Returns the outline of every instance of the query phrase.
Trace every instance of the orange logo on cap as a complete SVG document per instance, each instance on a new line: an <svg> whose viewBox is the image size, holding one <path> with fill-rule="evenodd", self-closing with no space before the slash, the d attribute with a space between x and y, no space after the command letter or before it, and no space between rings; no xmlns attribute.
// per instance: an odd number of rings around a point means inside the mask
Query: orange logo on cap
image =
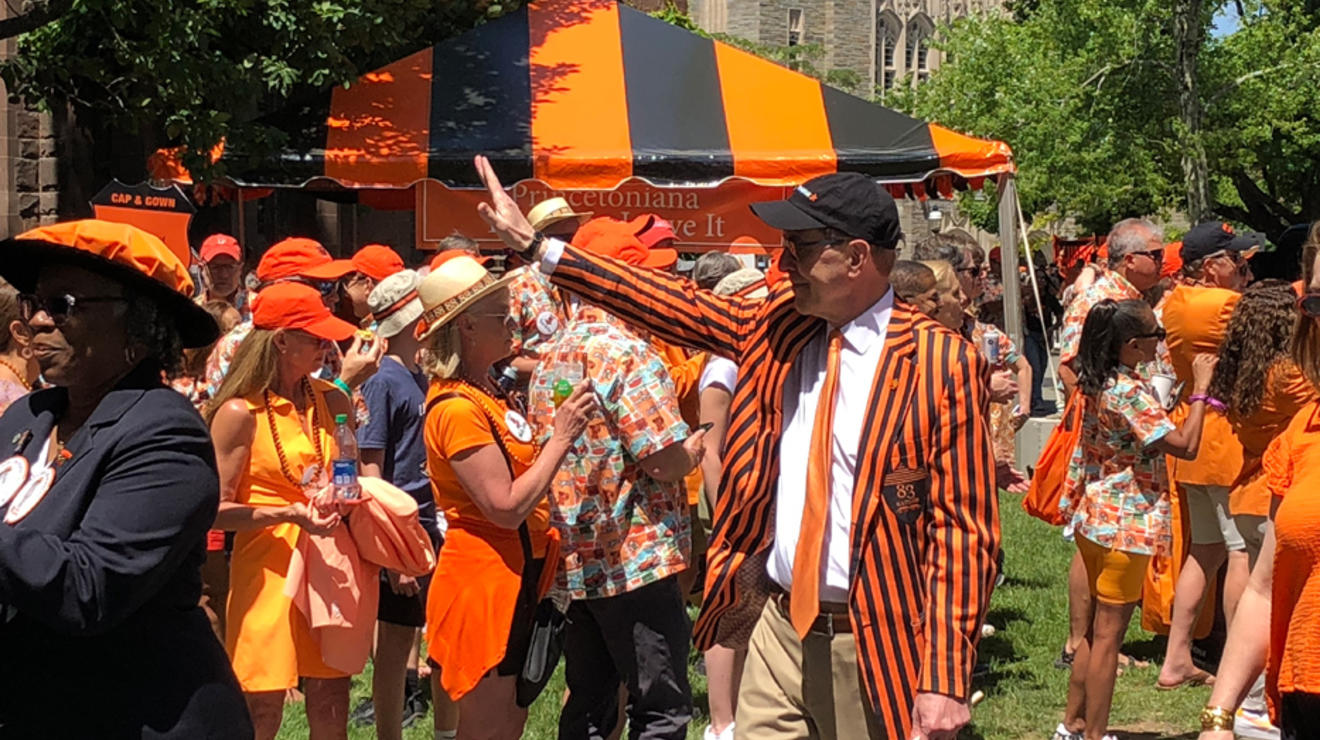
<svg viewBox="0 0 1320 740"><path fill-rule="evenodd" d="M798 186L797 191L813 202L817 201L818 196L814 193L805 188L805 186Z"/></svg>
<svg viewBox="0 0 1320 740"><path fill-rule="evenodd" d="M1234 234L1234 231L1231 225L1227 223L1221 223L1223 231L1229 234Z"/></svg>

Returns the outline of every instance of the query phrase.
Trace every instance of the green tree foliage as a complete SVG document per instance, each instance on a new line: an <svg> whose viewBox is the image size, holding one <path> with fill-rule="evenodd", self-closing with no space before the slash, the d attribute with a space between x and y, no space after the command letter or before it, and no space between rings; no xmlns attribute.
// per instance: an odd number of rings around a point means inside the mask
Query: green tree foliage
<svg viewBox="0 0 1320 740"><path fill-rule="evenodd" d="M323 95L328 86L350 82L363 73L506 11L520 0L156 0L47 0L60 11L20 38L18 53L0 68L10 93L47 108L71 104L78 120L94 134L129 133L153 146L187 146L186 164L196 173L210 170L206 155L223 137L235 148L256 154L276 148L285 141L287 127L268 115L273 111L291 112Z"/></svg>
<svg viewBox="0 0 1320 740"><path fill-rule="evenodd" d="M887 97L886 103L965 132L1005 140L1014 148L1020 168L1019 191L1027 214L1052 210L1076 217L1084 229L1102 231L1115 220L1131 215L1186 211L1188 190L1182 159L1191 136L1205 145L1211 185L1211 213L1275 235L1288 224L1320 217L1320 120L1320 20L1315 1L1246 2L1240 30L1218 38L1208 27L1219 4L1207 2L1195 86L1200 105L1200 133L1187 131L1179 109L1172 3L1158 0L1018 0L1005 17L969 17L944 28L939 46L951 56L925 85ZM993 209L971 207L985 227L993 226Z"/></svg>

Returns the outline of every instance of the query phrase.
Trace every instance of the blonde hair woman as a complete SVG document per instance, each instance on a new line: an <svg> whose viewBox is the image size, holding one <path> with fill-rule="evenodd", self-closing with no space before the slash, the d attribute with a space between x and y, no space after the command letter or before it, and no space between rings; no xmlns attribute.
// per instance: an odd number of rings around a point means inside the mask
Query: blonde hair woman
<svg viewBox="0 0 1320 740"><path fill-rule="evenodd" d="M310 738L346 738L350 676L327 666L301 612L284 593L289 560L300 533L329 534L339 523L338 513L318 510L308 499L324 485L329 461L337 455L331 438L336 415L352 416L348 397L333 385L311 377L337 342L353 336L354 326L332 316L315 288L295 283L278 283L261 291L253 303L253 329L238 348L228 374L207 409L220 473L221 500L215 528L237 532L231 559L230 588L226 622L226 648L245 694L258 738L273 738L281 725L285 692L304 678Z"/></svg>
<svg viewBox="0 0 1320 740"><path fill-rule="evenodd" d="M506 279L495 279L476 259L460 255L440 265L418 285L423 311L416 333L422 341L422 366L430 378L424 424L428 474L434 485L436 503L448 522L445 546L429 588L427 608L427 646L435 692L442 691L459 704L458 738L519 738L528 713L516 703L516 677L522 668L530 640L532 611L557 567L557 541L550 536L547 492L559 465L593 413L595 401L581 382L559 406L549 440L538 451L533 432L517 400L506 396L492 379L491 367L511 357L512 325Z"/></svg>
<svg viewBox="0 0 1320 740"><path fill-rule="evenodd" d="M965 297L955 271L950 263L942 260L934 260L921 262L935 273L937 294L935 310L929 315L937 321L953 331L960 332L963 326Z"/></svg>

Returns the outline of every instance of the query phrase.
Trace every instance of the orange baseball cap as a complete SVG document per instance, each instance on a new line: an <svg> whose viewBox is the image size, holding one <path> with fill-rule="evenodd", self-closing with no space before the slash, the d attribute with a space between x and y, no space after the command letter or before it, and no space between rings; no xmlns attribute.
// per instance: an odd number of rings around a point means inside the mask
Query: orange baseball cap
<svg viewBox="0 0 1320 740"><path fill-rule="evenodd" d="M1182 241L1177 241L1165 245L1163 249L1163 259L1160 274L1161 278L1173 277L1181 272L1183 264L1181 255L1182 247Z"/></svg>
<svg viewBox="0 0 1320 740"><path fill-rule="evenodd" d="M129 224L92 219L84 219L57 223L32 229L0 243L0 275L22 293L34 290L42 266L53 264L69 264L81 267L113 279L160 302L164 315L173 317L184 348L204 347L218 338L218 328L214 319L191 300L194 284L184 263L156 236Z"/></svg>
<svg viewBox="0 0 1320 740"><path fill-rule="evenodd" d="M261 258L256 271L257 279L264 283L295 277L300 277L316 280L337 280L354 271L353 263L348 260L335 260L319 242L308 238L289 237L271 246Z"/></svg>
<svg viewBox="0 0 1320 740"><path fill-rule="evenodd" d="M608 217L600 217L590 220L580 228L573 240L574 245L595 254L620 260L631 265L662 269L672 267L677 261L677 251L669 249L648 250L637 236L634 225Z"/></svg>
<svg viewBox="0 0 1320 740"><path fill-rule="evenodd" d="M242 261L242 252L241 247L235 238L226 234L217 233L209 236L203 241L199 251L199 255L202 261L208 263L218 256L228 256L237 261Z"/></svg>
<svg viewBox="0 0 1320 740"><path fill-rule="evenodd" d="M392 275L403 270L405 266L400 256L390 247L378 244L370 244L361 248L352 256L351 261L353 268L356 272L364 274L379 282Z"/></svg>
<svg viewBox="0 0 1320 740"><path fill-rule="evenodd" d="M337 342L347 340L356 330L353 325L334 316L325 305L318 290L310 286L294 282L281 282L266 287L259 291L252 305L252 319L254 328L269 330L282 329L294 329L301 330L320 338Z"/></svg>
<svg viewBox="0 0 1320 740"><path fill-rule="evenodd" d="M460 256L467 256L476 260L484 267L489 268L491 263L494 259L493 257L474 252L470 252L464 249L446 249L438 252L431 260L429 264L429 269L433 271L450 260Z"/></svg>

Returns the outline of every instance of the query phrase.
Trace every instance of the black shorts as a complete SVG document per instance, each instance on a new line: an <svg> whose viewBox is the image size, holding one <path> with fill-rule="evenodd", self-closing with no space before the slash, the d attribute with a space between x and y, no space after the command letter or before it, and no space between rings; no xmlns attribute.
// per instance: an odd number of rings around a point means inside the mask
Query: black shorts
<svg viewBox="0 0 1320 740"><path fill-rule="evenodd" d="M545 563L544 558L532 560L525 566L510 628L510 632L505 656L495 669L497 676L517 676L522 671L530 646L538 598L538 586Z"/></svg>
<svg viewBox="0 0 1320 740"><path fill-rule="evenodd" d="M426 620L425 608L432 576L431 572L418 578L419 590L415 596L405 596L394 593L389 584L385 569L381 569L379 580L379 600L377 617L379 621L407 627L424 627ZM431 538L433 546L438 553L442 542L433 523L422 522Z"/></svg>
<svg viewBox="0 0 1320 740"><path fill-rule="evenodd" d="M377 617L379 621L402 626L419 628L425 625L426 619L425 606L432 574L427 574L418 578L419 592L413 596L406 596L395 593L390 586L385 569L381 569L379 580L379 601Z"/></svg>

